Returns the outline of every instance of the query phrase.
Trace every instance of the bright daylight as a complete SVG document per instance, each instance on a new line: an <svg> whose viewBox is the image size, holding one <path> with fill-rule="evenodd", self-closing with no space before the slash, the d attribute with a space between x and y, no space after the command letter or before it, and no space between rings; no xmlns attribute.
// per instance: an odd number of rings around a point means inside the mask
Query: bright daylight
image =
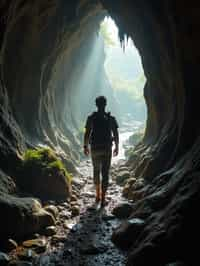
<svg viewBox="0 0 200 266"><path fill-rule="evenodd" d="M146 80L142 66L141 57L132 40L125 37L123 43L120 43L118 33L118 29L114 21L110 17L106 17L100 25L100 37L103 37L105 54L105 70L110 84L113 90L114 100L109 101L114 104L111 106L112 110L119 119L120 129L120 144L118 160L126 155L130 155L131 151L130 145L132 147L140 141L144 133L146 118L146 105L143 96L143 90ZM109 99L110 95L105 91L104 93ZM113 162L115 162L116 158L113 158Z"/></svg>

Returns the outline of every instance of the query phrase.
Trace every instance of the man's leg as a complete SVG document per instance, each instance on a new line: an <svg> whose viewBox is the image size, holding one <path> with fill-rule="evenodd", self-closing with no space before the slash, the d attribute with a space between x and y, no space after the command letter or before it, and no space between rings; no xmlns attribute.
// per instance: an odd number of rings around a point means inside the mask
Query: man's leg
<svg viewBox="0 0 200 266"><path fill-rule="evenodd" d="M102 206L106 205L105 204L105 197L109 182L109 174L110 166L111 162L112 150L107 150L104 155L102 159Z"/></svg>
<svg viewBox="0 0 200 266"><path fill-rule="evenodd" d="M99 202L101 198L100 195L101 197L100 182L100 170L101 162L99 158L98 153L97 151L92 151L91 153L92 157L93 171L93 178L95 186L96 192L96 202Z"/></svg>

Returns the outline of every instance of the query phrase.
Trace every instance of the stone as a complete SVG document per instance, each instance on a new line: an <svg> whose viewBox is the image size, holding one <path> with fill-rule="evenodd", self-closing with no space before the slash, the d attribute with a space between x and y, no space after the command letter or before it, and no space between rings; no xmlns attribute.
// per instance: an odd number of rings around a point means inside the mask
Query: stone
<svg viewBox="0 0 200 266"><path fill-rule="evenodd" d="M31 262L19 260L19 261L14 260L16 261L11 261L9 264L9 266L32 266L33 264Z"/></svg>
<svg viewBox="0 0 200 266"><path fill-rule="evenodd" d="M89 191L85 191L87 192L82 193L82 197L94 198L95 194L96 193Z"/></svg>
<svg viewBox="0 0 200 266"><path fill-rule="evenodd" d="M119 185L123 185L128 178L130 178L130 172L127 170L123 171L122 171L117 174L116 179L116 183Z"/></svg>
<svg viewBox="0 0 200 266"><path fill-rule="evenodd" d="M73 202L77 202L77 198L76 195L71 195L70 199L72 203Z"/></svg>
<svg viewBox="0 0 200 266"><path fill-rule="evenodd" d="M80 253L86 255L94 255L106 252L107 248L105 245L98 245L95 243L93 243L95 244L91 243L85 246L80 248Z"/></svg>
<svg viewBox="0 0 200 266"><path fill-rule="evenodd" d="M106 221L114 220L115 218L115 216L111 214L104 214L102 217L103 220Z"/></svg>
<svg viewBox="0 0 200 266"><path fill-rule="evenodd" d="M18 247L16 254L19 259L26 260L30 261L37 256L36 252L31 249L22 247L20 247L19 249Z"/></svg>
<svg viewBox="0 0 200 266"><path fill-rule="evenodd" d="M116 229L114 231L112 235L112 240L115 245L124 250L128 249L133 243L137 238L142 231L145 225L145 224L144 220L136 218L132 218L134 219L130 219L124 222Z"/></svg>
<svg viewBox="0 0 200 266"><path fill-rule="evenodd" d="M2 252L0 252L0 265L2 266L6 265L4 266L8 265L9 261L9 259L8 255Z"/></svg>
<svg viewBox="0 0 200 266"><path fill-rule="evenodd" d="M63 210L59 215L59 217L66 219L67 219L71 218L71 211L65 210Z"/></svg>
<svg viewBox="0 0 200 266"><path fill-rule="evenodd" d="M79 206L75 205L74 206L73 205L71 209L72 215L73 216L78 216L80 214L80 210Z"/></svg>
<svg viewBox="0 0 200 266"><path fill-rule="evenodd" d="M18 245L16 241L12 239L9 239L3 243L5 244L3 245L6 251L8 252L12 251L12 250L17 248Z"/></svg>
<svg viewBox="0 0 200 266"><path fill-rule="evenodd" d="M59 205L58 208L61 207L66 209L70 208L70 204L67 202L63 202L60 207Z"/></svg>
<svg viewBox="0 0 200 266"><path fill-rule="evenodd" d="M46 227L43 231L43 234L47 236L51 236L56 234L57 231L55 226L48 226L50 227Z"/></svg>
<svg viewBox="0 0 200 266"><path fill-rule="evenodd" d="M38 239L34 239L28 240L23 242L22 245L26 248L30 248L34 249L35 252L40 253L44 252L46 250L47 242L44 238L40 238Z"/></svg>
<svg viewBox="0 0 200 266"><path fill-rule="evenodd" d="M54 235L51 240L53 243L63 242L66 241L66 236L62 235Z"/></svg>
<svg viewBox="0 0 200 266"><path fill-rule="evenodd" d="M39 201L35 199L31 198L18 198L18 197L6 194L0 194L0 213L5 214L1 216L1 221L0 234L2 239L13 238L19 238L39 232L43 228L55 224L55 220L53 216L49 213L43 209Z"/></svg>
<svg viewBox="0 0 200 266"><path fill-rule="evenodd" d="M52 205L47 205L49 206L45 206L44 208L47 212L51 213L54 217L56 219L58 215L58 208L56 206Z"/></svg>
<svg viewBox="0 0 200 266"><path fill-rule="evenodd" d="M114 215L118 218L122 219L127 218L129 217L133 209L133 206L129 203L122 203L118 205L113 209L112 214L113 212L113 216Z"/></svg>

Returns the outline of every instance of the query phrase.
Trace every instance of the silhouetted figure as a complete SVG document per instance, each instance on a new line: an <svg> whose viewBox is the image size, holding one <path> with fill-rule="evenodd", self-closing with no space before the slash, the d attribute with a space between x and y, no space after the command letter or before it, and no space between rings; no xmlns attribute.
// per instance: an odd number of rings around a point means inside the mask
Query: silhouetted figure
<svg viewBox="0 0 200 266"><path fill-rule="evenodd" d="M114 157L118 155L118 149L119 141L118 126L117 122L114 116L111 116L110 113L105 112L106 103L107 103L105 96L100 96L96 98L97 111L88 116L85 128L84 143L84 151L85 155L89 155L89 152L91 150L91 154L93 167L93 171L94 183L96 187L96 201L97 203L101 201L102 208L105 204L105 195L108 187L109 179L109 171L111 162L112 152L112 144L114 140L115 146L113 153ZM102 182L100 179L100 173L102 177ZM89 144L91 149L89 151Z"/></svg>

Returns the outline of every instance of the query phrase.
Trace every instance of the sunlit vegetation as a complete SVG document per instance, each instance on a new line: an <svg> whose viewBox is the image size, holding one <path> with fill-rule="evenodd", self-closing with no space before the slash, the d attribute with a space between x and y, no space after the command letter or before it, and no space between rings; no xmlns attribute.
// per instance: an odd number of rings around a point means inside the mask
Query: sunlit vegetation
<svg viewBox="0 0 200 266"><path fill-rule="evenodd" d="M100 27L100 33L103 37L105 44L105 45L109 46L113 46L117 45L117 43L116 39L114 39L112 31L110 31L109 27L108 20L105 19L101 24Z"/></svg>
<svg viewBox="0 0 200 266"><path fill-rule="evenodd" d="M24 152L23 157L23 165L26 170L30 169L30 172L33 168L34 170L41 171L40 172L42 176L50 174L54 174L56 175L60 174L64 175L69 183L70 183L72 179L72 175L68 172L61 160L58 158L53 150L45 147L45 148L32 149L28 149Z"/></svg>
<svg viewBox="0 0 200 266"><path fill-rule="evenodd" d="M136 147L142 140L144 136L144 130L139 130L141 131L138 131L131 135L128 140L128 144L132 147L129 147L129 148L125 150L125 155L128 159L129 158L134 156L135 145Z"/></svg>
<svg viewBox="0 0 200 266"><path fill-rule="evenodd" d="M114 21L110 17L106 17L100 26L100 34L104 41L104 48L106 57L105 62L105 70L116 99L119 105L119 109L122 116L128 113L132 116L133 119L138 120L145 121L146 117L146 108L144 99L143 94L143 89L145 85L146 81L139 52L130 38L126 38L125 45L125 49L122 49L120 41L118 35L118 29Z"/></svg>

